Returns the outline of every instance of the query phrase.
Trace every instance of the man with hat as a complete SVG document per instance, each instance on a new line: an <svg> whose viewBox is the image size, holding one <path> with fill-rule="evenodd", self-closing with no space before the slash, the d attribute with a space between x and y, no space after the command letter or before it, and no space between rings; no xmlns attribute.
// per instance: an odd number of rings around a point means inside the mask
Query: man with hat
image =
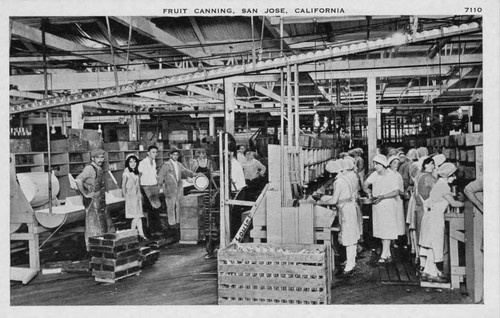
<svg viewBox="0 0 500 318"><path fill-rule="evenodd" d="M104 181L102 165L104 161L104 150L100 149L96 149L91 152L91 163L85 167L81 173L76 177L75 181L78 188L83 197L83 203L86 211L85 222L85 240L88 251L88 238L90 237L103 235L103 234L115 231L110 215L106 208L105 195L106 190Z"/></svg>
<svg viewBox="0 0 500 318"><path fill-rule="evenodd" d="M180 221L180 216L179 212L180 208L180 200L184 193L182 180L183 178L192 177L195 175L192 171L186 168L183 164L178 161L180 152L177 148L172 148L170 154L170 159L162 165L158 173L158 182L160 186L164 186L164 192L167 208L168 222L171 227L178 228Z"/></svg>

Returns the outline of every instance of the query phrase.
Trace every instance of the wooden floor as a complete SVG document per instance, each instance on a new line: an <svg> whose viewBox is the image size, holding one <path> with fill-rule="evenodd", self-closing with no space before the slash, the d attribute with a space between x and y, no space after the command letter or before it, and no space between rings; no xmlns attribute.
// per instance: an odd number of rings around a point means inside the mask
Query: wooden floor
<svg viewBox="0 0 500 318"><path fill-rule="evenodd" d="M152 267L144 269L139 276L131 276L112 284L97 283L90 274L55 274L39 275L26 286L16 282L11 285L11 305L63 305L67 306L74 305L202 305L217 304L217 264L215 259L209 260L204 259L205 251L204 246L174 244L161 249L159 259Z"/></svg>
<svg viewBox="0 0 500 318"><path fill-rule="evenodd" d="M159 259L154 266L143 270L140 276L131 276L112 284L97 283L90 274L40 274L27 285L11 281L11 306L49 305L54 306L99 305L217 305L217 259L205 260L205 245L185 245L173 244L161 248ZM354 277L346 279L335 278L331 289L333 304L470 304L474 302L462 290L430 289L411 284L384 284L381 280L379 268L373 265L373 251L368 249L358 258ZM399 281L403 277L394 272Z"/></svg>

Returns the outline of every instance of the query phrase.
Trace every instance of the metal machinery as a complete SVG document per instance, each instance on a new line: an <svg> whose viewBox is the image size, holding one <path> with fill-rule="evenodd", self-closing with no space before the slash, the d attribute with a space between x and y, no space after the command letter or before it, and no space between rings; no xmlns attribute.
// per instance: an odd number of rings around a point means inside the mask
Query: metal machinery
<svg viewBox="0 0 500 318"><path fill-rule="evenodd" d="M40 248L45 242L40 244L39 233L51 232L47 240L53 236L65 225L70 225L83 220L85 216L85 209L83 205L81 196L67 197L64 205L59 204L56 197L59 191L59 183L55 176L51 176L51 197L49 201L49 190L48 174L44 172L21 173L16 175L13 162L11 163L10 176L10 238L14 241L28 241L29 249L29 267L11 267L11 280L21 281L25 284L35 277L40 269ZM106 203L109 210L123 209L124 200L121 194L121 189L106 192ZM81 232L81 229L75 229L76 232ZM27 227L26 231L23 225Z"/></svg>

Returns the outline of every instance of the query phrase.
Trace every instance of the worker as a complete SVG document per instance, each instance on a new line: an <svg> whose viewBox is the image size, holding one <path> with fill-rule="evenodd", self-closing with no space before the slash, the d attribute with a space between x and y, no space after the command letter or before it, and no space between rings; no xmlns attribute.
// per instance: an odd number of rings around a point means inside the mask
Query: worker
<svg viewBox="0 0 500 318"><path fill-rule="evenodd" d="M358 202L360 195L360 187L359 176L358 176L355 164L355 159L350 156L346 156L341 162L342 167L344 170L344 174L349 180L354 191L355 203L356 210L357 214L357 218L360 236L357 247L357 255L363 251L361 244L364 240L363 239L363 223L362 212Z"/></svg>
<svg viewBox="0 0 500 318"><path fill-rule="evenodd" d="M349 156L353 157L355 159L355 163L356 169L360 182L360 188L363 188L363 183L365 179L365 168L364 161L362 157L363 151L361 148L355 148L350 151Z"/></svg>
<svg viewBox="0 0 500 318"><path fill-rule="evenodd" d="M246 148L244 145L238 145L237 147L237 151L236 158L240 163L244 163L246 160L245 154Z"/></svg>
<svg viewBox="0 0 500 318"><path fill-rule="evenodd" d="M400 158L398 155L394 155L389 157L388 161L389 165L389 170L393 172L396 175L398 183L399 192L395 199L397 204L396 223L398 230L399 234L398 243L395 243L395 247L400 247L405 249L406 245L406 238L402 237L406 235L406 225L404 211L404 205L401 196L404 195L404 183L403 179L401 175L398 171L398 169L400 162Z"/></svg>
<svg viewBox="0 0 500 318"><path fill-rule="evenodd" d="M416 181L415 196L416 200L415 213L415 231L417 239L416 243L420 245L419 241L421 234L421 223L424 216L426 212L424 205L424 201L428 199L430 192L438 179L437 172L435 168L435 164L432 157L424 156L425 157L420 157L418 162L421 163L421 173L418 177ZM425 260L421 254L418 262L421 266Z"/></svg>
<svg viewBox="0 0 500 318"><path fill-rule="evenodd" d="M125 199L125 217L128 219L132 219L131 224L131 229L137 229L141 239L146 240L146 236L144 235L141 217L144 217L142 202L142 198L140 190L138 164L139 160L135 155L131 154L127 156L125 163L125 168L122 177L122 192Z"/></svg>
<svg viewBox="0 0 500 318"><path fill-rule="evenodd" d="M397 176L391 171L386 168L389 166L386 156L379 154L373 158L373 163L375 170L364 182L364 188L369 197L373 195L373 236L382 240L382 251L378 263L380 265L392 262L393 260L390 250L391 240L397 239L400 232L400 227L398 226L397 207L396 197L399 196L399 189Z"/></svg>
<svg viewBox="0 0 500 318"><path fill-rule="evenodd" d="M425 213L422 220L421 229L419 240L421 258L425 258L425 263L421 263L422 267L421 280L433 282L445 283L449 280L443 273L443 267L444 233L445 227L444 214L448 206L457 207L463 207L464 203L454 199L449 184L453 182L456 178L454 174L457 169L452 163L443 163L437 171L439 178L430 192L428 199L424 200Z"/></svg>
<svg viewBox="0 0 500 318"><path fill-rule="evenodd" d="M83 197L83 202L85 209L85 240L88 252L89 245L88 242L89 237L100 236L106 233L111 233L115 232L114 226L106 206L105 196L106 190L102 167L104 160L105 151L101 149L91 150L91 163L85 167L81 173L75 179L77 187Z"/></svg>
<svg viewBox="0 0 500 318"><path fill-rule="evenodd" d="M158 154L158 147L155 145L149 145L147 152L147 157L140 161L138 169L139 171L139 177L142 195L143 195L144 201L149 202L151 209L147 214L148 218L148 230L150 235L162 235L162 232L166 232L168 230L162 226L160 215L161 211L161 205L159 193L159 188L157 174L157 169L156 158Z"/></svg>
<svg viewBox="0 0 500 318"><path fill-rule="evenodd" d="M245 153L246 161L241 163L245 177L245 181L247 185L247 199L251 200L255 200L258 196L265 185L266 181L264 177L266 173L266 167L259 161L255 157L255 152L246 149Z"/></svg>
<svg viewBox="0 0 500 318"><path fill-rule="evenodd" d="M207 159L207 154L205 149L202 148L195 151L196 158L193 159L191 163L190 170L196 173L204 173L208 178L210 174L213 170L214 163L208 157Z"/></svg>
<svg viewBox="0 0 500 318"><path fill-rule="evenodd" d="M182 179L195 176L195 174L178 161L180 153L177 148L172 148L170 152L170 159L164 163L159 170L158 175L158 182L159 186L163 186L167 209L168 223L170 227L177 231L180 226L180 216L179 212L180 206L180 200L184 193Z"/></svg>
<svg viewBox="0 0 500 318"><path fill-rule="evenodd" d="M340 226L339 239L339 243L346 248L346 260L345 267L341 276L346 277L350 277L354 275L354 270L356 263L357 244L361 236L361 232L358 222L358 216L356 206L356 192L352 180L343 173L341 173L343 169L340 160L334 161L332 160L327 162L325 169L330 173L334 174L333 194L331 196L327 195L323 196L317 203L321 205L336 205L338 209L338 217Z"/></svg>
<svg viewBox="0 0 500 318"><path fill-rule="evenodd" d="M405 228L406 242L402 242L408 247L411 246L411 242L409 228L406 223L407 214L409 201L410 197L410 187L412 187L412 179L410 175L410 166L412 165L413 161L406 156L404 152L401 149L398 153L399 161L398 173L401 175L403 182L403 195L402 193L401 198L403 205L403 211L405 223Z"/></svg>
<svg viewBox="0 0 500 318"><path fill-rule="evenodd" d="M229 152L230 172L229 186L231 197L237 200L246 200L246 188L247 186L242 166L236 158L236 154L234 150ZM241 218L241 214L249 208L236 205L233 205L230 210L230 237L233 238L236 234L242 222Z"/></svg>
<svg viewBox="0 0 500 318"><path fill-rule="evenodd" d="M483 212L483 177L481 176L475 180L469 183L464 189L464 193L466 196L482 214Z"/></svg>

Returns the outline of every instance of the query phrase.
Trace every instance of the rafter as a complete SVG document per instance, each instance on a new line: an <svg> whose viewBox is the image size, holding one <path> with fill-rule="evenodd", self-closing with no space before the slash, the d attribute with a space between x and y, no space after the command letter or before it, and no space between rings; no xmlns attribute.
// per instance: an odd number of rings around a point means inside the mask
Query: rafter
<svg viewBox="0 0 500 318"><path fill-rule="evenodd" d="M79 55L97 61L108 64L113 64L111 54L101 54L100 52L95 54L83 53L84 52L94 51L94 49L79 44L54 35L46 32L45 37L45 42L47 46L51 48L68 52L75 55ZM42 44L42 33L41 31L22 24L16 21L11 21L12 25L12 35L24 39L31 41L38 44ZM115 57L116 64L122 65L126 64L126 60L119 57Z"/></svg>
<svg viewBox="0 0 500 318"><path fill-rule="evenodd" d="M152 22L140 17L131 17L113 16L111 18L120 23L127 26L131 24L134 30L163 44L174 48L178 51L192 58L198 59L210 57L210 55L199 49L187 47L187 44L169 33L159 28ZM209 60L204 60L204 62L210 65L221 65L220 62Z"/></svg>

